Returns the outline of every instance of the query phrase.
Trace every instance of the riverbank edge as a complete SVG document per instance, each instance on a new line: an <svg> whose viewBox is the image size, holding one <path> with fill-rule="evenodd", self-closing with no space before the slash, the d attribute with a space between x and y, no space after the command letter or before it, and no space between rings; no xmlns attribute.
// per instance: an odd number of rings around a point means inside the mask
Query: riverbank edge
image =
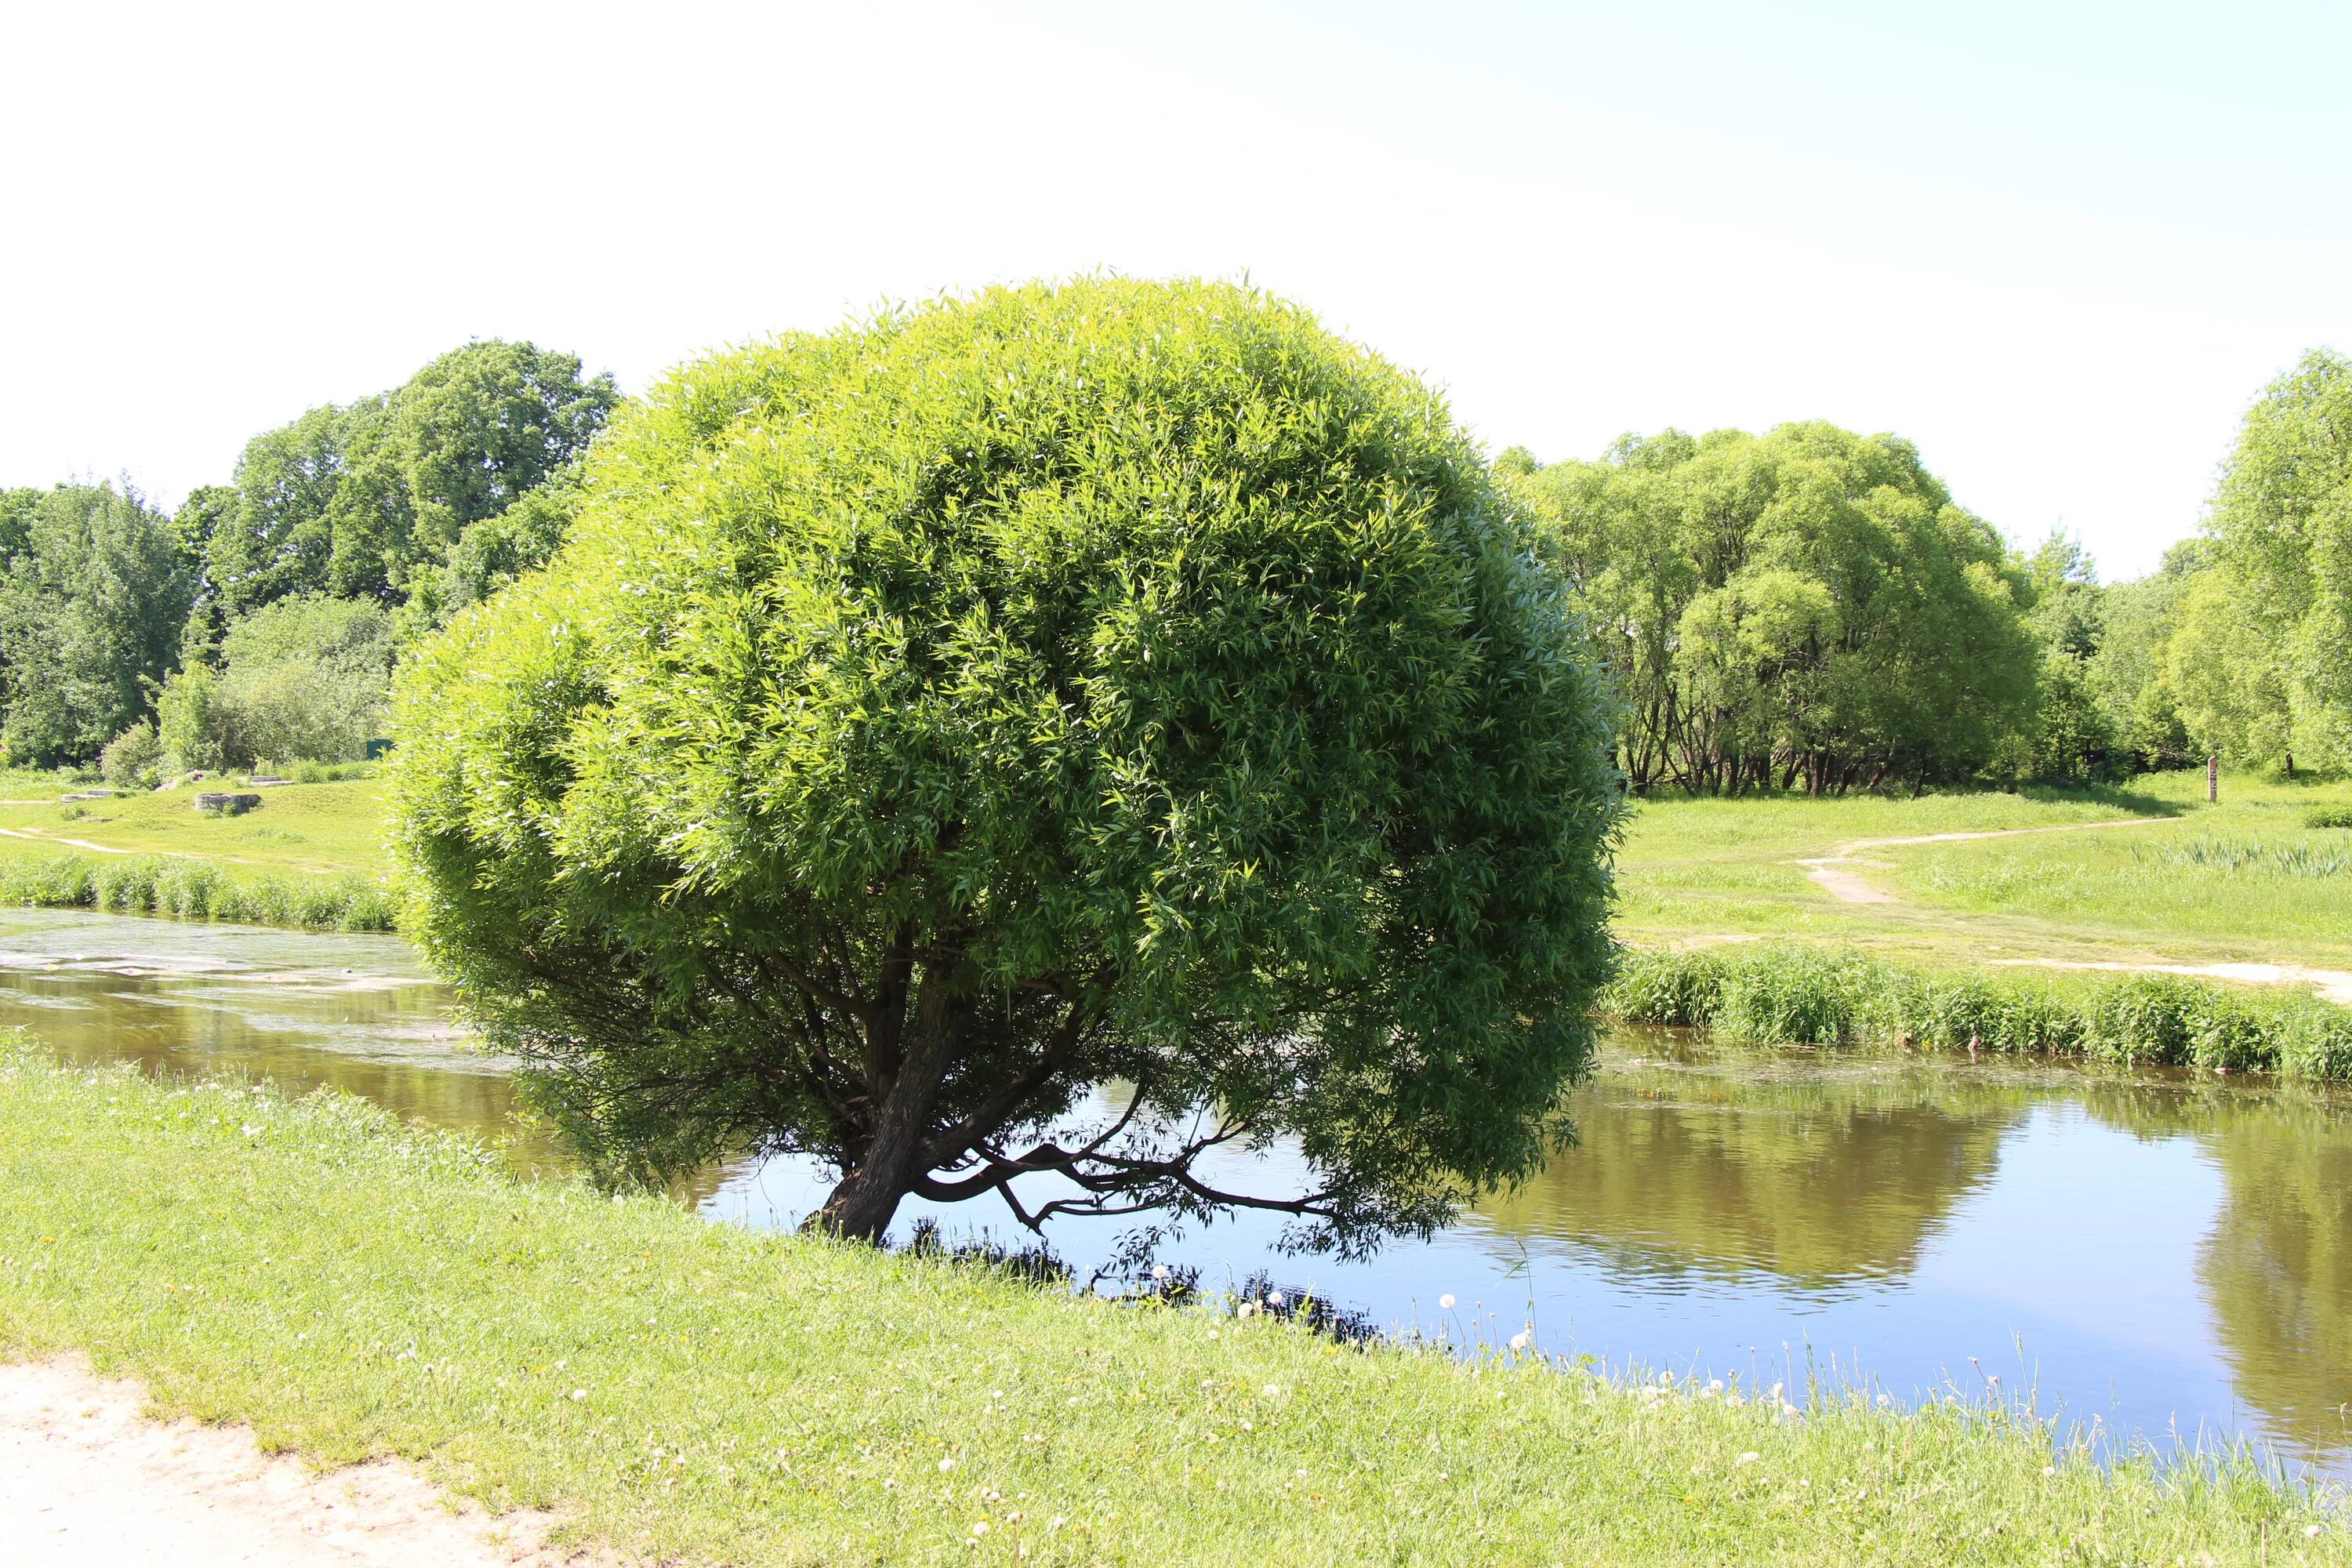
<svg viewBox="0 0 2352 1568"><path fill-rule="evenodd" d="M0 856L0 903L35 907L87 909L117 913L351 932L389 932L397 930L397 900L385 887L356 872L329 875L252 871L194 857L72 853Z"/></svg>
<svg viewBox="0 0 2352 1568"><path fill-rule="evenodd" d="M1691 1028L1725 1043L1835 1048L1870 1047L2039 1056L2126 1067L2156 1066L2273 1074L2284 1079L2352 1082L2352 1009L2282 988L2263 990L2160 973L2095 974L1930 967L1890 961L1864 952L1780 941L1732 946L1626 949L1616 977L1600 998L1600 1011L1626 1023Z"/></svg>
<svg viewBox="0 0 2352 1568"><path fill-rule="evenodd" d="M1548 1356L1455 1358L1389 1343L1349 1349L1281 1321L1071 1297L977 1266L715 1226L658 1198L609 1199L571 1180L515 1178L470 1142L406 1128L359 1100L150 1079L131 1068L67 1068L20 1040L0 1047L0 1352L20 1359L80 1350L105 1373L142 1376L164 1413L252 1423L265 1444L330 1464L389 1454L488 1505L557 1509L578 1536L664 1561L1154 1563L1968 1562L2346 1562L2338 1494L2284 1480L2243 1453L2182 1461L2142 1451L2106 1466L2042 1423L1953 1400L1907 1413L1824 1391L1628 1383Z"/></svg>

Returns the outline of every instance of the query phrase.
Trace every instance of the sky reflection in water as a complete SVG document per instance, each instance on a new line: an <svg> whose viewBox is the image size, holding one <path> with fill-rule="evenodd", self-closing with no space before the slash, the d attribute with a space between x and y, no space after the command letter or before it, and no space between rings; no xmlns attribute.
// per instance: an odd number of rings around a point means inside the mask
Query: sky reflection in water
<svg viewBox="0 0 2352 1568"><path fill-rule="evenodd" d="M1694 1052L1655 1037L1627 1037L1573 1104L1581 1140L1526 1188L1490 1204L1447 1234L1352 1265L1272 1256L1278 1219L1252 1216L1192 1234L1163 1255L1198 1267L1212 1289L1270 1267L1276 1279L1365 1311L1377 1321L1508 1336L1531 1317L1541 1347L1645 1364L1801 1383L1807 1362L1909 1399L1942 1384L2038 1395L2040 1405L2129 1432L2248 1433L2329 1468L2352 1471L2352 1128L2346 1094L2158 1077ZM301 934L55 911L0 910L0 1024L26 1024L63 1056L348 1089L434 1124L499 1134L513 1101L499 1063L472 1051L446 1021L446 996L397 939ZM684 1194L714 1217L771 1227L790 1225L823 1194L822 1174L803 1161L772 1160L716 1171ZM910 1203L900 1228L929 1213L950 1232L1024 1240L1002 1205L982 1201L947 1211ZM1108 1258L1118 1226L1071 1221L1053 1227L1055 1249L1083 1269ZM528 1139L514 1152L525 1166L561 1159ZM1254 1180L1279 1184L1290 1171L1278 1150Z"/></svg>

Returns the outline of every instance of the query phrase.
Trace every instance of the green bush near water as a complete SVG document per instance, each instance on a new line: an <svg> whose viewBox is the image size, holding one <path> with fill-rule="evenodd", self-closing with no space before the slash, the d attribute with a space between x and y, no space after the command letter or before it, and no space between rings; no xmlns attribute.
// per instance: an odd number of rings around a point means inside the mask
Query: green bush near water
<svg viewBox="0 0 2352 1568"><path fill-rule="evenodd" d="M71 856L0 860L0 903L98 910L130 914L155 914L185 919L360 931L394 931L396 903L381 887L361 876L311 877L268 874L245 877L202 859L155 856Z"/></svg>
<svg viewBox="0 0 2352 1568"><path fill-rule="evenodd" d="M1603 1012L1629 1022L1697 1028L1732 1041L1832 1047L1906 1044L1963 1051L1972 1039L1991 1052L2077 1057L2120 1065L2147 1064L2265 1071L2314 1079L2352 1079L2352 1011L2298 994L2253 992L2163 973L2097 976L1937 971L1893 963L1859 952L1773 943L1686 950L1648 949L1631 952L1600 1005Z"/></svg>
<svg viewBox="0 0 2352 1568"><path fill-rule="evenodd" d="M0 1356L85 1351L103 1373L142 1376L163 1411L252 1423L264 1442L329 1463L399 1454L467 1495L562 1509L572 1530L651 1563L1423 1564L2344 1563L2348 1556L2333 1495L2281 1480L2243 1453L2179 1464L2143 1449L2102 1467L2090 1448L2017 1414L1949 1402L1906 1413L1832 1390L1761 1389L1622 1381L1552 1359L1346 1348L1280 1321L1077 1298L968 1264L711 1224L653 1196L614 1202L569 1179L519 1180L464 1140L404 1131L388 1113L333 1093L292 1101L237 1086L157 1081L127 1068L69 1071L0 1039Z"/></svg>

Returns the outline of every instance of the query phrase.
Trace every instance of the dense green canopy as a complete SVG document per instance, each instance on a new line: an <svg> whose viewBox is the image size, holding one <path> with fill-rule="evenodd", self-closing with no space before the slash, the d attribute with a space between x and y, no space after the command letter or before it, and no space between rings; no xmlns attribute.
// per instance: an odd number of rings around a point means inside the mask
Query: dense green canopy
<svg viewBox="0 0 2352 1568"><path fill-rule="evenodd" d="M1352 1245L1442 1221L1477 1189L1532 1169L1592 1041L1586 1008L1609 963L1603 852L1617 816L1604 700L1554 578L1434 395L1281 302L1230 286L1095 280L992 291L694 363L625 413L591 455L581 519L551 568L455 620L404 676L394 800L415 929L495 1043L530 1062L535 1094L608 1169L658 1175L730 1147L814 1152L843 1173L823 1223L877 1237L906 1194L953 1200L1050 1174L1021 1212L1193 1213L1261 1202L1303 1216L1299 1243ZM1210 1147L1294 1136L1318 1178L1306 1194L1214 1188L1194 1163Z"/></svg>
<svg viewBox="0 0 2352 1568"><path fill-rule="evenodd" d="M2217 749L2246 760L2282 761L2296 756L2338 767L2352 763L2352 360L2322 349L2268 386L2247 416L2211 512L2217 568L2183 603L2170 670L2190 727Z"/></svg>
<svg viewBox="0 0 2352 1568"><path fill-rule="evenodd" d="M0 693L5 694L0 744L11 763L41 766L93 759L107 741L149 710L152 692L174 666L192 591L192 575L168 519L131 491L109 485L74 484L42 492L17 490L0 514L17 539L0 576Z"/></svg>
<svg viewBox="0 0 2352 1568"><path fill-rule="evenodd" d="M184 529L201 543L216 614L226 621L289 595L305 594L404 601L420 591L436 594L435 572L476 528L497 530L503 515L534 489L562 474L605 423L619 396L608 375L583 380L578 358L521 343L489 341L468 344L435 359L399 388L342 406L320 407L248 443L230 487L198 491L189 499Z"/></svg>
<svg viewBox="0 0 2352 1568"><path fill-rule="evenodd" d="M1516 453L1501 465L1544 525L1549 549L1575 585L1598 654L1615 672L1625 700L1618 758L1636 789L1664 784L1722 792L1801 784L1811 792L1973 775L2032 718L2039 650L2021 614L2031 595L2003 541L1990 525L1956 506L1908 443L1816 424L1785 425L1760 437L1736 431L1624 438L1602 460L1538 467Z"/></svg>
<svg viewBox="0 0 2352 1568"><path fill-rule="evenodd" d="M577 494L577 460L619 400L609 376L583 379L578 359L522 343L481 341L441 355L394 391L310 413L247 444L232 486L198 488L168 520L128 489L83 483L0 491L0 750L14 765L88 764L114 736L140 732L116 757L120 780L146 778L158 761L180 767L347 758L381 731L394 647L542 563L562 537Z"/></svg>

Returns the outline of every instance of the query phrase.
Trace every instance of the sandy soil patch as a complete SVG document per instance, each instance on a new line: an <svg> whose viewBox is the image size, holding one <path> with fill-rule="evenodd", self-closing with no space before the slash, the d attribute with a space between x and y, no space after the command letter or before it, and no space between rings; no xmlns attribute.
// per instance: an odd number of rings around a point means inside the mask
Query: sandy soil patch
<svg viewBox="0 0 2352 1568"><path fill-rule="evenodd" d="M1861 868L1891 869L1891 863L1859 859L1864 851L1889 847L2147 826L2178 821L2174 818L2147 818L2014 829L1952 832L1910 837L1860 839L1837 846L1826 856L1799 859L1792 863L1806 868L1808 877L1842 902L1877 904L1896 902L1895 896L1870 882Z"/></svg>
<svg viewBox="0 0 2352 1568"><path fill-rule="evenodd" d="M117 1568L167 1564L175 1568L365 1568L428 1564L476 1568L492 1565L614 1564L614 1557L566 1553L544 1545L551 1516L521 1509L494 1519L474 1506L457 1507L406 1466L383 1461L320 1473L293 1457L263 1455L249 1428L150 1420L139 1384L100 1381L79 1357L0 1367L0 1557L12 1568Z"/></svg>
<svg viewBox="0 0 2352 1568"><path fill-rule="evenodd" d="M2155 973L2224 980L2254 984L2309 984L2323 1000L2352 1006L2352 972L2313 968L2294 964L2258 963L2224 963L2203 964L2056 960L2044 958L1986 959L1989 964L2006 966L2036 966L2074 971Z"/></svg>

